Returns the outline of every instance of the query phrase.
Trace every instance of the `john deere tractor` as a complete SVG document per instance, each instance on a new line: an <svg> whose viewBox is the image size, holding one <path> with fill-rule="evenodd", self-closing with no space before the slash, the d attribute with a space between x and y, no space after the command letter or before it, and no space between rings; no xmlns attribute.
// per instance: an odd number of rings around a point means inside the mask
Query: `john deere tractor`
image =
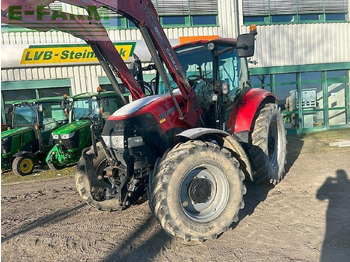
<svg viewBox="0 0 350 262"><path fill-rule="evenodd" d="M45 161L46 154L51 148L53 144L51 133L55 129L66 123L67 121L63 108L61 106L62 98L45 98L43 99L24 101L17 101L9 108L7 113L11 113L12 125L13 129L1 132L1 166L2 170L7 170L12 169L15 174L23 176L29 174L33 171L35 165Z"/></svg>
<svg viewBox="0 0 350 262"><path fill-rule="evenodd" d="M93 128L102 129L104 123L106 118L123 105L121 98L113 91L104 91L97 89L100 91L81 94L71 97L66 104L66 108L69 113L69 123L55 130L52 134L54 141L54 145L46 157L46 161L50 169L55 170L61 169L67 165L78 161L84 148L91 146L92 137L91 136L91 127L94 122Z"/></svg>

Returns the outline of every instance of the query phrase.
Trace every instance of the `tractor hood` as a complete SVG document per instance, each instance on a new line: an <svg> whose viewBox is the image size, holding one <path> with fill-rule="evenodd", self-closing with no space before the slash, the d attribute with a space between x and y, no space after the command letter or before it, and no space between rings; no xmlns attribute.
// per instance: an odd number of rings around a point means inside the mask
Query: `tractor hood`
<svg viewBox="0 0 350 262"><path fill-rule="evenodd" d="M19 134L33 131L34 130L30 127L20 127L16 128L8 130L1 132L1 139L4 139L8 137L14 136Z"/></svg>
<svg viewBox="0 0 350 262"><path fill-rule="evenodd" d="M68 124L66 124L57 129L52 132L53 135L59 135L68 134L76 131L83 128L88 127L90 126L92 122L89 120L79 120Z"/></svg>

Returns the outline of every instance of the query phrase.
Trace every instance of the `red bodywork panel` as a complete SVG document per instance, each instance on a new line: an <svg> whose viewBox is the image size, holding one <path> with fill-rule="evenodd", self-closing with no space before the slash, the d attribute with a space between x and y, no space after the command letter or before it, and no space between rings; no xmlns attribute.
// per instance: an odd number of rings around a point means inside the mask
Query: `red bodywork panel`
<svg viewBox="0 0 350 262"><path fill-rule="evenodd" d="M158 122L161 129L165 132L173 128L179 128L188 129L194 127L181 120L180 121L178 112L175 107L174 101L169 94L164 95L152 96L140 99L129 104L116 111L115 113L108 117L107 121L113 121L124 120L130 118L148 113L151 113ZM175 93L175 97L180 106L182 112L186 112L186 106L185 101L181 93ZM148 101L149 102L141 103L144 101Z"/></svg>
<svg viewBox="0 0 350 262"><path fill-rule="evenodd" d="M249 89L244 96L239 99L235 104L230 116L227 126L228 130L232 133L236 133L244 131L250 131L256 112L261 103L266 99L269 98L274 101L276 101L276 97L271 93L263 89L257 89Z"/></svg>

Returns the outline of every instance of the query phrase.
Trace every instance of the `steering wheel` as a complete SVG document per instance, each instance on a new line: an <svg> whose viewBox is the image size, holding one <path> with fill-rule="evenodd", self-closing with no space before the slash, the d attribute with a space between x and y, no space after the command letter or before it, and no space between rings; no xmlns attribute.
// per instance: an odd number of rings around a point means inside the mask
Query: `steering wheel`
<svg viewBox="0 0 350 262"><path fill-rule="evenodd" d="M144 88L151 94L149 95L153 95L154 94L152 88L150 84L146 82L143 82L144 86Z"/></svg>
<svg viewBox="0 0 350 262"><path fill-rule="evenodd" d="M201 77L200 75L189 75L188 77L187 75L187 80L190 81L197 81L202 78Z"/></svg>

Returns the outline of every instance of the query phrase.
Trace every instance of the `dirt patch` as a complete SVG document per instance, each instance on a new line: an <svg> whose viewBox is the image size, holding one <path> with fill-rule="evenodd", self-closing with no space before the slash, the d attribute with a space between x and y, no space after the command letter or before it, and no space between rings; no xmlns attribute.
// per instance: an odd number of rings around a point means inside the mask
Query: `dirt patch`
<svg viewBox="0 0 350 262"><path fill-rule="evenodd" d="M168 236L152 216L147 201L138 206L134 206L122 212L101 212L84 204L76 191L73 176L63 177L58 179L16 183L11 185L2 185L1 225L2 241L1 257L3 261L292 261L348 261L350 253L350 148L329 147L328 143L336 140L293 136L288 138L288 172L284 180L275 187L257 185L246 183L245 207L240 213L240 219L233 229L215 240L206 241L202 244L186 243Z"/></svg>

